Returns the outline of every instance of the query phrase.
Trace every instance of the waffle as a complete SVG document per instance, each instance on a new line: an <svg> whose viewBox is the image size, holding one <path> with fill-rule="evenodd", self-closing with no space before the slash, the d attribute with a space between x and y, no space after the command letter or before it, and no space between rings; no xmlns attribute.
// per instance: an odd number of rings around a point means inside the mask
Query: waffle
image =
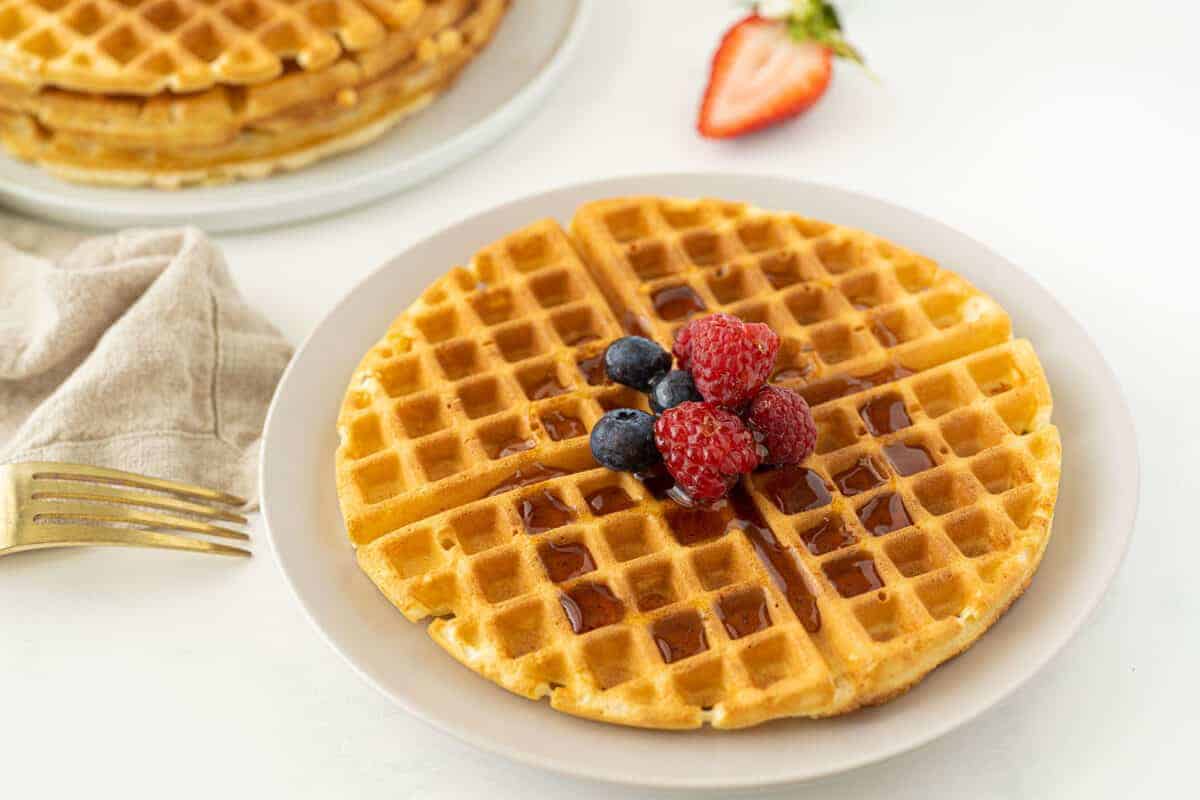
<svg viewBox="0 0 1200 800"><path fill-rule="evenodd" d="M487 44L507 9L507 0L440 0L436 2L387 4L391 14L376 21L379 37L350 36L333 61L312 58L262 83L252 85L218 84L182 95L171 90L146 96L94 93L0 81L0 140L14 155L41 165L65 178L90 183L173 187L264 175L301 166L328 155L365 144L406 116L428 105ZM365 13L365 5L355 13L330 11L332 4L307 3L298 8L308 16L345 27ZM145 16L163 4L145 4L128 13ZM270 31L277 23L259 22L255 32Z"/></svg>
<svg viewBox="0 0 1200 800"><path fill-rule="evenodd" d="M389 31L403 30L415 23L424 8L424 0L206 0L3 0L0 4L0 80L33 89L55 86L90 93L151 95L163 92L192 92L218 85L251 85L279 77L290 63L307 72L324 69L345 54L369 50L379 45Z"/></svg>
<svg viewBox="0 0 1200 800"><path fill-rule="evenodd" d="M460 662L511 691L585 718L652 728L742 727L785 716L825 717L888 700L973 643L1028 586L1049 538L1062 456L1047 383L1032 345L1012 338L1009 317L993 300L934 262L862 231L723 201L620 197L587 205L576 213L569 233L548 219L509 235L429 286L355 369L338 419L337 494L360 565L393 604ZM710 509L684 509L666 497L671 481L661 470L637 477L597 467L586 435L605 410L646 406L645 396L606 381L599 360L608 341L627 332L651 336L666 346L691 315L720 311L771 325L783 340L773 382L797 388L812 403L819 433L816 451L802 466L758 472L740 481L726 502Z"/></svg>

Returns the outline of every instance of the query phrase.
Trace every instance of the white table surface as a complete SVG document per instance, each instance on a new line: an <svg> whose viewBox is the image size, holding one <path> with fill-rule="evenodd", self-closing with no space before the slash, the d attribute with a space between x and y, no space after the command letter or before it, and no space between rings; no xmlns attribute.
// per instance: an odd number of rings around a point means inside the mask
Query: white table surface
<svg viewBox="0 0 1200 800"><path fill-rule="evenodd" d="M1190 2L1090 0L984 2L855 0L841 3L847 27L883 79L879 85L843 64L827 97L801 121L745 141L713 144L697 137L691 127L711 48L733 13L725 0L601 0L589 35L563 82L534 117L503 143L434 182L380 204L309 224L221 239L241 288L297 343L337 298L390 255L458 218L548 186L617 174L671 170L717 170L783 173L864 191L932 215L990 244L1043 281L1091 330L1123 383L1139 427L1144 482L1140 517L1128 559L1092 620L1062 654L1016 695L975 722L917 752L779 796L853 798L1195 797L1195 758L1200 739L1200 592L1194 558L1200 536L1194 505L1200 492L1200 347L1196 346L1200 160L1200 74L1195 57L1200 16ZM302 616L268 553L240 563L168 553L97 550L32 554L0 561L0 785L5 796L242 797L618 797L634 795L521 767L472 749L397 710L354 675Z"/></svg>

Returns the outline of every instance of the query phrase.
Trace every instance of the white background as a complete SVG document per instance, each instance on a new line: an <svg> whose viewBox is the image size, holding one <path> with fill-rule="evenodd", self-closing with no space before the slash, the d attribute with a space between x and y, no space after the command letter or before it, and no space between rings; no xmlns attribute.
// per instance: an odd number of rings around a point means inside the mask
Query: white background
<svg viewBox="0 0 1200 800"><path fill-rule="evenodd" d="M1192 557L1200 540L1200 346L1196 346L1200 213L1200 68L1196 60L1200 13L1188 2L867 0L841 3L846 26L883 80L876 84L849 65L839 65L830 93L801 120L744 141L716 144L699 139L691 127L712 47L735 13L724 0L599 0L591 30L563 81L529 122L481 157L403 196L319 222L220 239L242 289L297 343L339 296L389 256L452 221L519 195L574 181L628 173L703 169L787 174L864 191L929 214L989 244L1039 278L1091 330L1122 381L1139 427L1144 482L1140 517L1127 562L1085 630L1030 684L974 723L916 752L780 796L838 798L1194 797L1196 751L1200 741L1200 571ZM244 562L135 551L35 553L0 561L0 782L6 796L243 797L622 797L606 786L571 781L481 754L405 715L358 679L303 618L267 553Z"/></svg>

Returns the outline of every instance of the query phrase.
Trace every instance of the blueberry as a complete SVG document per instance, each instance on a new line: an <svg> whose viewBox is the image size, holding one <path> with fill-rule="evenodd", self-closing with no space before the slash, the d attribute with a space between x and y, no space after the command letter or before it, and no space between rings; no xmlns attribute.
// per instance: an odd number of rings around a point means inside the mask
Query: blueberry
<svg viewBox="0 0 1200 800"><path fill-rule="evenodd" d="M671 355L655 342L640 336L627 336L616 340L606 350L604 360L605 367L608 377L612 380L643 392L648 392L655 381L670 369L672 361Z"/></svg>
<svg viewBox="0 0 1200 800"><path fill-rule="evenodd" d="M661 413L666 410L688 401L704 401L695 386L691 373L683 370L673 370L654 383L649 395L650 404L655 413Z"/></svg>
<svg viewBox="0 0 1200 800"><path fill-rule="evenodd" d="M590 444L593 455L600 464L612 470L623 471L635 471L644 469L659 461L661 456L655 444L654 433L655 417L640 410L624 408L607 412L595 425L590 436Z"/></svg>

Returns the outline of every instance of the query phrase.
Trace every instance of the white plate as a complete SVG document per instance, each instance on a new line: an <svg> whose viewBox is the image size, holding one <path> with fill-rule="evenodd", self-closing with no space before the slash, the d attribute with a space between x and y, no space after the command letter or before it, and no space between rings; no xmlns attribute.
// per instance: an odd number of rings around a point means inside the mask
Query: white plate
<svg viewBox="0 0 1200 800"><path fill-rule="evenodd" d="M774 177L682 174L623 178L569 187L518 200L453 225L393 259L350 292L312 333L285 374L268 417L261 474L264 511L274 552L299 601L327 640L372 684L413 714L480 747L562 773L642 786L726 788L759 786L812 779L889 757L938 737L978 715L1024 683L1064 645L1098 602L1125 553L1137 507L1139 469L1133 424L1116 379L1091 340L1069 313L1027 274L977 242L930 219L878 200L828 187ZM793 210L868 230L940 260L994 296L1011 313L1017 334L1034 340L1054 391L1065 460L1053 538L1036 578L1020 603L967 653L941 668L911 692L881 707L826 721L787 720L736 732L652 732L582 721L508 693L458 665L388 603L356 565L339 513L334 488L335 420L346 383L360 357L427 283L498 237L545 215L567 220L578 205L602 197L637 193L741 199L766 208Z"/></svg>
<svg viewBox="0 0 1200 800"><path fill-rule="evenodd" d="M193 224L212 232L242 230L328 214L407 188L461 162L498 140L539 105L573 54L585 28L592 0L515 0L491 43L463 72L452 88L427 108L365 148L323 161L307 168L261 180L168 192L145 189L96 188L62 182L41 170L0 153L0 205L37 216L88 227Z"/></svg>

